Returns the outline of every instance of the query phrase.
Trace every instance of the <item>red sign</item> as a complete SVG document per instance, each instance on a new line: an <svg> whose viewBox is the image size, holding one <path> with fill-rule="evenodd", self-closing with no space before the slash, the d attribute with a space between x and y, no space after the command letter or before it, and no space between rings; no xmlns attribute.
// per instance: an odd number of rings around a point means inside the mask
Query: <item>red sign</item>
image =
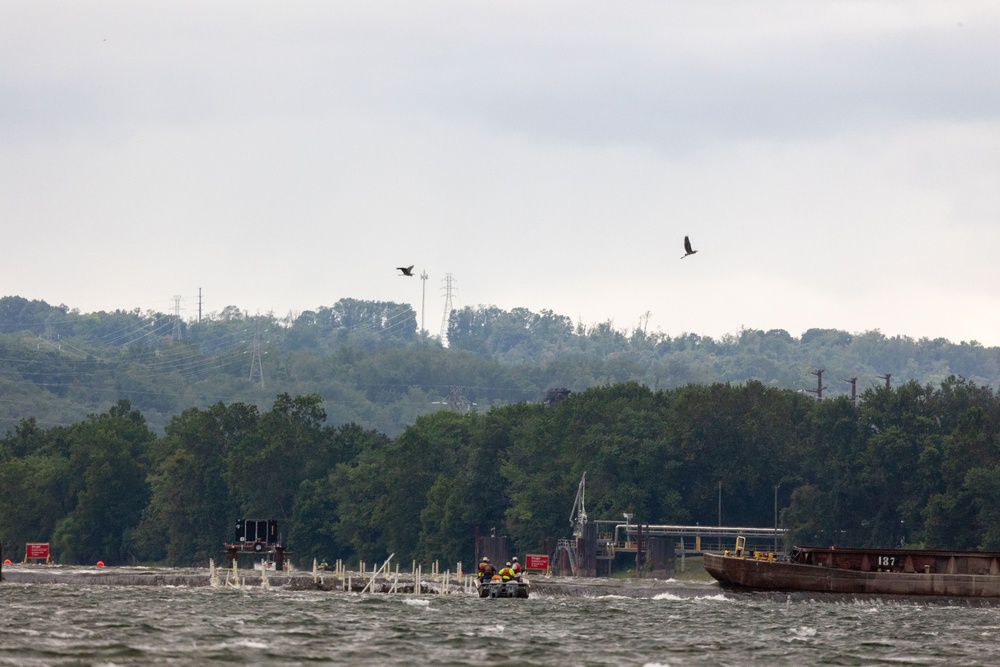
<svg viewBox="0 0 1000 667"><path fill-rule="evenodd" d="M527 554L525 558L525 568L529 570L548 570L549 566L549 558L547 555Z"/></svg>
<svg viewBox="0 0 1000 667"><path fill-rule="evenodd" d="M26 543L26 559L49 559L49 543Z"/></svg>

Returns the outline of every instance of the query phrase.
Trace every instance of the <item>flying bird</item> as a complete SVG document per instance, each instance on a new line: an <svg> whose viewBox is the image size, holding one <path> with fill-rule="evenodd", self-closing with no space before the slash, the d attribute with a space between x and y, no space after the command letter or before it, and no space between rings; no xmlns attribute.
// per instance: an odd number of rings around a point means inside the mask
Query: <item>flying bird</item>
<svg viewBox="0 0 1000 667"><path fill-rule="evenodd" d="M413 275L412 271L415 265L411 265L407 267L397 267L397 270L401 271L401 276L408 276L412 277Z"/></svg>
<svg viewBox="0 0 1000 667"><path fill-rule="evenodd" d="M684 240L684 244L685 254L680 258L682 259L690 255L692 255L698 252L697 250L693 250L688 236L685 236Z"/></svg>

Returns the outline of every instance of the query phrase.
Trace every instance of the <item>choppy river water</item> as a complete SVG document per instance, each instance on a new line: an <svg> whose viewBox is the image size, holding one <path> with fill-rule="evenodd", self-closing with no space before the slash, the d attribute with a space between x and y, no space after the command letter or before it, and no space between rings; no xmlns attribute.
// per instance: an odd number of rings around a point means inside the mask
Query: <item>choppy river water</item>
<svg viewBox="0 0 1000 667"><path fill-rule="evenodd" d="M0 583L0 665L149 665L262 664L302 665L341 664L409 665L416 664L493 666L512 665L983 665L1000 663L1000 606L866 600L801 598L723 593L713 584L685 585L647 597L534 595L526 600L483 600L469 595L365 595L311 591L169 587L113 587L77 585Z"/></svg>

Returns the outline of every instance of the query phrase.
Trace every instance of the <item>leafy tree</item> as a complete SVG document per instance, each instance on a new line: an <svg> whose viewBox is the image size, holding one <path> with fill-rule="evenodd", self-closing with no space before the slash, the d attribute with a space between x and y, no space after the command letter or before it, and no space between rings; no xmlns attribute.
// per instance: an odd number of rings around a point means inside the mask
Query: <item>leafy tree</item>
<svg viewBox="0 0 1000 667"><path fill-rule="evenodd" d="M420 418L400 436L387 445L386 452L386 466L384 472L387 512L382 526L388 548L402 560L425 556L427 551L426 536L422 541L420 514L428 502L428 495L439 479L455 476L462 465L461 455L470 440L473 426L478 417L474 415L461 415L446 410Z"/></svg>
<svg viewBox="0 0 1000 667"><path fill-rule="evenodd" d="M1000 464L986 468L977 468L970 470L967 475L965 484L969 491L976 512L977 524L982 532L980 546L986 550L995 551L1000 551Z"/></svg>
<svg viewBox="0 0 1000 667"><path fill-rule="evenodd" d="M148 448L155 436L146 426L141 414L133 410L127 401L121 401L105 415L96 415L71 429L69 435L71 492L76 497L75 507L56 525L52 538L53 549L61 562L79 563L103 560L110 564L122 564L135 557L133 533L149 500L149 491L146 481L148 466Z"/></svg>
<svg viewBox="0 0 1000 667"><path fill-rule="evenodd" d="M329 562L338 558L347 559L357 549L370 559L379 553L361 541L371 538L370 528L366 531L361 524L373 516L358 508L359 504L378 495L383 486L376 483L375 491L358 483L360 476L352 466L360 463L359 459L384 449L388 441L385 436L373 431L365 431L355 424L347 424L335 430L330 450L324 462L329 472L314 479L303 479L296 495L292 518L289 524L289 543L299 558ZM363 535L352 535L348 526L356 527ZM374 471L374 467L363 470Z"/></svg>
<svg viewBox="0 0 1000 667"><path fill-rule="evenodd" d="M167 425L165 437L156 445L163 457L150 476L151 497L140 532L146 558L154 561L164 557L170 565L186 565L203 562L219 552L238 513L238 505L230 496L227 486L227 456L234 443L245 437L247 430L256 424L253 411L241 405L227 406L218 404L204 411L192 407Z"/></svg>

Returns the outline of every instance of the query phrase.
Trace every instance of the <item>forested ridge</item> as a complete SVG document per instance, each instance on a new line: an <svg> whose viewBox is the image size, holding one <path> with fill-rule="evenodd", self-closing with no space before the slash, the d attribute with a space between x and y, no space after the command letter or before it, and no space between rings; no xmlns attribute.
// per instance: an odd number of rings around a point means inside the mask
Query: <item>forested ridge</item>
<svg viewBox="0 0 1000 667"><path fill-rule="evenodd" d="M518 552L537 550L544 538L569 536L568 517L579 479L586 472L589 517L615 519L628 511L640 522L716 524L721 484L723 524L770 526L777 494L781 523L798 543L1000 549L1000 403L994 391L995 347L815 330L795 339L782 332L743 331L731 340L618 333L609 325L587 330L550 313L469 308L452 314L448 347L419 335L409 306L349 301L285 320L251 318L233 309L196 324L136 312L87 315L9 297L0 301L0 379L4 409L19 415L0 442L0 486L6 494L0 529L5 555L21 555L26 541L50 541L60 562L203 564L218 554L237 517L277 518L295 561L396 558L472 562L475 528L510 535ZM822 401L778 379L796 362L802 389L811 368L827 368L828 378L892 373L893 382L862 382L856 405L842 395ZM539 400L550 387L570 387L569 398L547 406ZM255 350L260 353L264 387L249 373ZM377 426L394 412L393 429ZM64 409L51 421L47 408Z"/></svg>
<svg viewBox="0 0 1000 667"><path fill-rule="evenodd" d="M342 299L331 305L278 318L275 314L252 315L232 306L193 322L162 313L139 310L89 313L16 297L0 297L0 434L31 416L43 427L73 424L126 400L143 414L149 427L160 435L168 422L187 408L240 402L266 410L276 394L321 395L329 424L354 423L395 437L417 417L447 407L485 411L491 407L542 400L549 388L562 387L578 392L594 386L634 381L658 391L695 384L760 382L769 387L811 392L818 386L813 371L823 370L824 397L848 395L852 387L845 381L856 377L858 391L890 381L937 385L954 374L982 386L1000 387L1000 348L986 348L977 343L886 336L877 331L857 333L815 328L795 337L782 330L744 330L716 339L691 333L673 334L617 330L611 322L585 325L548 311L504 310L493 307L463 308L450 313L446 345L419 332L416 313L409 304Z"/></svg>

